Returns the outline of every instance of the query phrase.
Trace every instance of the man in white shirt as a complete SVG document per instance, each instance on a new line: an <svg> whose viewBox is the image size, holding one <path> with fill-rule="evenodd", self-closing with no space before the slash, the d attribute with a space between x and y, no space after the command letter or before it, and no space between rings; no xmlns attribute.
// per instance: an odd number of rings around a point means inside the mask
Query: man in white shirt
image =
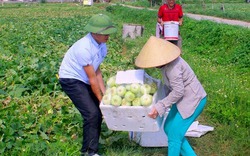
<svg viewBox="0 0 250 156"><path fill-rule="evenodd" d="M111 20L108 16L102 14L98 14L93 16L89 21L85 28L89 33L85 36L73 44L68 50L64 57L59 70L59 81L62 87L63 91L67 94L81 114L83 118L83 144L81 150L82 155L93 156L97 156L99 139L100 134L101 130L102 116L101 111L99 107L102 97L105 92L105 87L100 66L104 59L107 54L107 48L106 43L109 39L109 35L116 32L117 30Z"/></svg>

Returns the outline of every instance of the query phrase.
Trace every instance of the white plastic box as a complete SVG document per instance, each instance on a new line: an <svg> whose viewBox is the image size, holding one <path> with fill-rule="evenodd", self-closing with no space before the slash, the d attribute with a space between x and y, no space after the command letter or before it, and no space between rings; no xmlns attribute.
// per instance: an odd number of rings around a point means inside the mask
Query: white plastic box
<svg viewBox="0 0 250 156"><path fill-rule="evenodd" d="M93 4L93 0L83 0L83 4L85 5L89 5L92 6Z"/></svg>
<svg viewBox="0 0 250 156"><path fill-rule="evenodd" d="M129 139L136 142L137 143L141 146L144 147L167 147L168 145L168 139L164 131L163 124L164 123L166 118L168 114L169 113L165 113L165 116L164 114L162 125L160 126L160 130L156 132L129 132Z"/></svg>
<svg viewBox="0 0 250 156"><path fill-rule="evenodd" d="M159 100L164 98L165 96L165 89L161 82L162 81L157 80L157 84L158 88L157 92L153 95L153 101L151 105L147 107L143 106L121 106L105 105L101 102L100 106L103 116L108 128L112 130L119 131L125 131L144 132L155 132L160 130L160 127L162 123L163 118L159 117L155 119L148 117L148 113L151 111L152 105L156 103Z"/></svg>
<svg viewBox="0 0 250 156"><path fill-rule="evenodd" d="M162 130L161 130L157 132L129 132L129 134L131 138L130 139L134 141L140 145L140 146L145 147L167 147L168 145L168 139L164 131Z"/></svg>

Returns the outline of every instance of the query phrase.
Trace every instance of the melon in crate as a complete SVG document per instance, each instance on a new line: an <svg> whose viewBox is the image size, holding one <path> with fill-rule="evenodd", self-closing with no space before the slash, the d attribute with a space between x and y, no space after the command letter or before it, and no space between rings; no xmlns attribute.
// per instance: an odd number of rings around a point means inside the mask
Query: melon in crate
<svg viewBox="0 0 250 156"><path fill-rule="evenodd" d="M147 116L150 111L151 111L152 105L163 98L164 98L164 88L162 85L160 80L155 79L144 73L143 78L143 83L130 83L122 84L122 83L111 86L107 85L107 90L100 105L101 110L105 121L109 129L113 130L122 131L149 131L147 132L159 131L159 126L161 125L162 119L161 117L157 117L157 119L153 119Z"/></svg>

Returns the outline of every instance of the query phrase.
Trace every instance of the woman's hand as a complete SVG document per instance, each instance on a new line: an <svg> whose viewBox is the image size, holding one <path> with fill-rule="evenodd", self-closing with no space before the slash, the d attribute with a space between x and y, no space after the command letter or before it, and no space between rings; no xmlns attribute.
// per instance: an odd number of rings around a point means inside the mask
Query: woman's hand
<svg viewBox="0 0 250 156"><path fill-rule="evenodd" d="M158 113L156 109L155 108L154 106L151 111L148 115L149 117L155 119L158 115Z"/></svg>
<svg viewBox="0 0 250 156"><path fill-rule="evenodd" d="M179 21L179 25L182 26L182 21Z"/></svg>
<svg viewBox="0 0 250 156"><path fill-rule="evenodd" d="M161 18L157 18L157 22L162 26L164 26L164 23Z"/></svg>
<svg viewBox="0 0 250 156"><path fill-rule="evenodd" d="M183 24L183 18L180 18L179 21L179 26L182 26Z"/></svg>

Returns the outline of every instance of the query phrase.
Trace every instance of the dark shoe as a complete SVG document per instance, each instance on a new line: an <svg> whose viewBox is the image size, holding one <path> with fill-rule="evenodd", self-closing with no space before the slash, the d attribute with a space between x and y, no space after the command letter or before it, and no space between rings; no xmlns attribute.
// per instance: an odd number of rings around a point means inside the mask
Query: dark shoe
<svg viewBox="0 0 250 156"><path fill-rule="evenodd" d="M85 152L87 153L81 153L81 155L79 156L102 156L96 153L89 153Z"/></svg>
<svg viewBox="0 0 250 156"><path fill-rule="evenodd" d="M92 154L88 154L88 156L102 156L96 153L90 153Z"/></svg>

